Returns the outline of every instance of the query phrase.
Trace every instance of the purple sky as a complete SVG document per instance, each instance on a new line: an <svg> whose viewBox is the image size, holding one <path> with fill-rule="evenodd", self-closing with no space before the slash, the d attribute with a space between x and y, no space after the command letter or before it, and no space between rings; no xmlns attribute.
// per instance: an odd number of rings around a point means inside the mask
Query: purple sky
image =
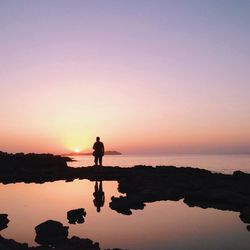
<svg viewBox="0 0 250 250"><path fill-rule="evenodd" d="M184 1L62 1L2 0L0 4L0 107L1 124L0 129L0 150L14 152L18 151L59 152L76 149L89 150L97 134L102 137L109 149L116 149L130 153L199 153L250 152L250 45L250 0Z"/></svg>

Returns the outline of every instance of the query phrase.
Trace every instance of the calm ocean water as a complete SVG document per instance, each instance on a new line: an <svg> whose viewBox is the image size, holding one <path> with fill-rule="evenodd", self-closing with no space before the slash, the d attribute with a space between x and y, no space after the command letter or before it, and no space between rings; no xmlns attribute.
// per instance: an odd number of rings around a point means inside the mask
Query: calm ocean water
<svg viewBox="0 0 250 250"><path fill-rule="evenodd" d="M203 155L186 154L182 155L118 155L112 156L110 155L104 156L103 162L104 166L110 166L131 167L135 165L150 165L154 166L159 165L173 165L178 167L182 166L186 167L186 166L202 168L210 170L210 171L226 173L232 173L236 170L239 170L250 173L250 155ZM77 161L73 162L69 162L68 165L74 167L90 166L93 165L93 156L75 156L71 157Z"/></svg>

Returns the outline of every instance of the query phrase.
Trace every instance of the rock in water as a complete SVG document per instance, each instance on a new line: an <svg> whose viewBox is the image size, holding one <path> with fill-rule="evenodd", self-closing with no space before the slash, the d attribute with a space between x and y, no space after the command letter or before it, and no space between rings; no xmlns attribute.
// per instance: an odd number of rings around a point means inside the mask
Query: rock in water
<svg viewBox="0 0 250 250"><path fill-rule="evenodd" d="M8 227L7 225L9 222L8 215L6 214L0 214L0 231Z"/></svg>
<svg viewBox="0 0 250 250"><path fill-rule="evenodd" d="M71 210L67 212L67 217L69 224L76 224L76 223L80 224L84 223L84 217L86 216L86 212L84 208L81 208L77 209Z"/></svg>
<svg viewBox="0 0 250 250"><path fill-rule="evenodd" d="M42 223L35 227L36 235L35 241L39 244L49 246L55 246L61 242L67 239L68 233L68 227L63 226L63 224L59 222L51 220L49 220L47 221Z"/></svg>

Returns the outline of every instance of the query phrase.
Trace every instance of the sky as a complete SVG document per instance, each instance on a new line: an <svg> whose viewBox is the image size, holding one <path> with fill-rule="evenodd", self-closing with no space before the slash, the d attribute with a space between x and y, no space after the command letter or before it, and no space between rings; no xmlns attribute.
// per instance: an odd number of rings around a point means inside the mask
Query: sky
<svg viewBox="0 0 250 250"><path fill-rule="evenodd" d="M100 136L105 145L106 150L117 150L123 153L161 154L170 153L250 153L250 16L250 0L212 0L208 1L190 0L123 1L41 0L1 0L0 8L0 151L15 152L40 152L63 153L77 150L90 151L96 136Z"/></svg>

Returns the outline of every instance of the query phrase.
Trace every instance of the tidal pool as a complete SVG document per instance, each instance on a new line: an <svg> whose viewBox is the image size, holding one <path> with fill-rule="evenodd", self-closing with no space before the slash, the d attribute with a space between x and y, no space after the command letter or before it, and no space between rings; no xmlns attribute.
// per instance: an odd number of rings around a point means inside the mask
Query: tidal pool
<svg viewBox="0 0 250 250"><path fill-rule="evenodd" d="M72 182L59 181L40 184L29 184L21 183L4 185L0 184L0 194L1 200L0 213L7 213L10 221L7 228L0 233L3 237L13 239L20 242L35 246L35 226L45 221L50 219L58 221L69 227L69 236L78 236L82 238L89 238L95 242L99 242L102 249L119 247L124 249L139 250L196 249L249 249L250 245L250 232L246 231L246 226L239 218L239 213L212 209L190 208L181 201L176 202L170 201L163 201L151 203L146 203L144 210L132 210L132 215L128 216L120 214L115 211L110 209L109 205L112 196L116 196L125 195L119 193L117 189L117 182L106 181L102 183L105 196L105 200L104 204L99 213L94 203L94 192L95 182L91 182L87 180L76 180ZM67 218L67 211L78 208L84 208L87 213L84 224L69 224Z"/></svg>

